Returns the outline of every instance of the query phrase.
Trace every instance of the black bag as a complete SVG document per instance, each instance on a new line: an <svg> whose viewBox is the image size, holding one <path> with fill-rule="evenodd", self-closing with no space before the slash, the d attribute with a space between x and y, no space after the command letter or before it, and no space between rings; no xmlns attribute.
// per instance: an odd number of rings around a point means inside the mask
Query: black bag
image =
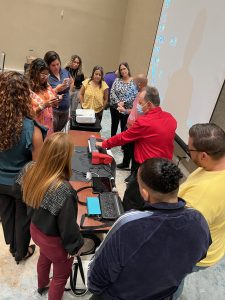
<svg viewBox="0 0 225 300"><path fill-rule="evenodd" d="M79 289L76 287L77 283L77 279L78 271L79 269L80 273L84 286L86 286L85 278L84 273L81 257L80 256L87 255L96 253L95 252L96 248L100 245L101 241L96 235L92 234L83 234L83 238L92 240L94 244L92 248L85 252L83 252L78 256L76 257L77 259L77 261L75 261L72 267L72 269L70 277L70 282L71 290L75 296L82 296L86 294L88 290L87 287L83 289Z"/></svg>

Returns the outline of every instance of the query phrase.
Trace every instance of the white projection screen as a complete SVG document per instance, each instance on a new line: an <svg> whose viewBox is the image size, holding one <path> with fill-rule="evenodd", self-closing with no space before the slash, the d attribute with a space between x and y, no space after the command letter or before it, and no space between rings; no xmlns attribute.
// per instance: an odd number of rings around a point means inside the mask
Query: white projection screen
<svg viewBox="0 0 225 300"><path fill-rule="evenodd" d="M178 122L177 134L186 144L188 137L188 130L193 124L209 122L211 116L224 81L225 73L225 0L165 0L163 6L160 19L148 73L148 80L150 84L158 88L160 95L162 108L174 115Z"/></svg>

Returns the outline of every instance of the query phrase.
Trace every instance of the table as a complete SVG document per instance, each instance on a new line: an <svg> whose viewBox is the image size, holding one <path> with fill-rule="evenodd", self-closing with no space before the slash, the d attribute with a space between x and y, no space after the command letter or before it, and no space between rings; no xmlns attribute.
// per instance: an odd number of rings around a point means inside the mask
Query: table
<svg viewBox="0 0 225 300"><path fill-rule="evenodd" d="M88 144L88 138L92 135L99 137L99 133L94 132L82 131L78 131L70 130L68 133L71 139L75 146L87 146ZM91 196L96 197L96 196L97 195L92 193L92 189L87 189L78 193L79 200L83 202L86 202L86 198L87 196ZM87 211L86 206L84 206L78 203L78 209L77 222L80 227L80 224L81 218L83 214L87 213ZM106 228L92 229L94 230L82 229L81 227L81 232L90 233L96 232L97 233L105 233L109 231L110 227L104 227ZM77 190L82 187L89 185L90 185L90 183L79 181L70 181L70 183L75 190ZM86 218L85 221L84 225L87 226L97 226L102 224L101 222L97 221L92 218Z"/></svg>

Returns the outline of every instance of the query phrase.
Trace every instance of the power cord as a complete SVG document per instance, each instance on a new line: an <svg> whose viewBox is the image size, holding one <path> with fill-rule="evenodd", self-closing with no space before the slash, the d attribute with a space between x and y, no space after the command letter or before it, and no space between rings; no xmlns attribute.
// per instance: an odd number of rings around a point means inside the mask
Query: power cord
<svg viewBox="0 0 225 300"><path fill-rule="evenodd" d="M86 186L82 187L77 190L76 189L76 193L78 193L86 189L93 188L92 184L91 186ZM78 195L77 198L78 203L84 206L86 206L86 202L84 202L80 201Z"/></svg>

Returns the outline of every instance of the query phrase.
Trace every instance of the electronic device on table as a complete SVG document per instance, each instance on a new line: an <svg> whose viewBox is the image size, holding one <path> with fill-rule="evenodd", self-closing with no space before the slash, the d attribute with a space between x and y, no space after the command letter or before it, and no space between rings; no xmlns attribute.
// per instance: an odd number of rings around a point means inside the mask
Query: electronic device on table
<svg viewBox="0 0 225 300"><path fill-rule="evenodd" d="M113 159L113 157L108 154L107 153L106 149L105 149L98 147L97 149L96 145L96 141L103 141L100 139L96 139L96 137L94 136L90 136L90 137L88 140L88 150L91 155L91 162L93 165L100 164L108 164L112 163Z"/></svg>
<svg viewBox="0 0 225 300"><path fill-rule="evenodd" d="M115 220L123 213L123 209L121 201L117 193L110 192L107 192L99 194L99 198L97 197L87 197L87 206L88 216L95 216L100 217L107 220Z"/></svg>
<svg viewBox="0 0 225 300"><path fill-rule="evenodd" d="M92 189L94 194L98 193L111 192L112 190L112 188L111 179L107 177L92 177Z"/></svg>
<svg viewBox="0 0 225 300"><path fill-rule="evenodd" d="M101 215L101 211L100 207L99 198L97 197L87 197L86 201L87 205L87 211L89 216L99 216Z"/></svg>
<svg viewBox="0 0 225 300"><path fill-rule="evenodd" d="M76 109L76 122L80 124L94 124L96 122L95 111L91 109Z"/></svg>

